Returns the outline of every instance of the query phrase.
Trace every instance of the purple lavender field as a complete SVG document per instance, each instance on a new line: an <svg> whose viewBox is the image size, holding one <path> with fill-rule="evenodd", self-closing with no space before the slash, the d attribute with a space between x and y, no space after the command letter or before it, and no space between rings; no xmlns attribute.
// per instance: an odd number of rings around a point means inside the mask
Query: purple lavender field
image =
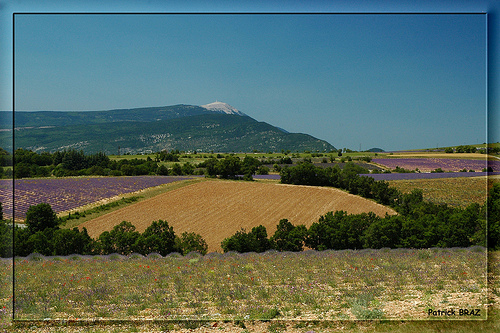
<svg viewBox="0 0 500 333"><path fill-rule="evenodd" d="M385 181L394 180L403 180L426 179L453 178L464 177L474 177L483 176L500 175L500 172L486 173L488 172L453 172L449 173L398 173L376 174L360 174L360 176L366 176L371 177L378 181L379 180L387 180Z"/></svg>
<svg viewBox="0 0 500 333"><path fill-rule="evenodd" d="M69 210L104 199L161 185L194 178L195 177L165 176L131 176L129 177L94 177L60 178L20 179L15 181L15 219L21 219L25 218L26 211L30 206L42 203L46 203L50 204L53 210L57 213ZM12 218L13 214L12 185L12 180L6 179L0 181L0 202L2 202L3 210L5 218Z"/></svg>
<svg viewBox="0 0 500 333"><path fill-rule="evenodd" d="M409 170L413 170L418 169L423 172L429 172L439 168L445 171L457 172L464 169L468 170L481 171L485 168L490 167L492 168L494 172L500 172L500 161L473 160L465 159L439 158L387 158L385 159L377 158L372 160L372 162L385 166L391 169L395 169L397 167L403 168Z"/></svg>

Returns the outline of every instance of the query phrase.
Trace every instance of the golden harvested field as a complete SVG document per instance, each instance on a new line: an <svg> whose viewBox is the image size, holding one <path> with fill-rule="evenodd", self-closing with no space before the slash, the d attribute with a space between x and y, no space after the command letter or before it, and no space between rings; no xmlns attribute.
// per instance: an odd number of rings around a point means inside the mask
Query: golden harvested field
<svg viewBox="0 0 500 333"><path fill-rule="evenodd" d="M266 227L269 237L273 235L279 220L285 218L295 225L303 224L309 227L313 222L317 222L320 216L330 211L343 210L353 214L371 211L380 216L397 213L392 209L355 195L333 188L289 185L257 182L227 181L212 180L194 184L161 194L112 212L81 224L80 228L86 227L91 237L96 238L103 232L110 230L124 220L132 223L141 234L153 221L161 219L167 221L178 236L183 232L194 232L202 235L209 247L208 252L221 252L221 242L243 228L249 232L253 226L262 225Z"/></svg>
<svg viewBox="0 0 500 333"><path fill-rule="evenodd" d="M500 182L500 176L492 176L488 177L469 177L434 179L398 180L387 181L389 184L403 193L409 193L414 189L422 189L424 199L439 204L445 203L454 207L466 207L472 203L477 203L481 205L485 203L488 191L490 190L494 182Z"/></svg>

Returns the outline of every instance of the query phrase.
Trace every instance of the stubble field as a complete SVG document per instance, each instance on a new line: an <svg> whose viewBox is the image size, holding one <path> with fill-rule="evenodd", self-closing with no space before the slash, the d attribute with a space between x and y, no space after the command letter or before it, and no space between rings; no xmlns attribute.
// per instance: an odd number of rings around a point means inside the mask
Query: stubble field
<svg viewBox="0 0 500 333"><path fill-rule="evenodd" d="M483 205L487 199L487 194L495 182L500 182L500 176L491 176L487 177L477 177L467 178L463 177L443 179L426 179L400 180L388 181L389 184L403 193L409 193L415 189L422 189L424 199L437 204L446 204L450 206L464 208L473 203Z"/></svg>
<svg viewBox="0 0 500 333"><path fill-rule="evenodd" d="M371 211L380 216L395 214L394 210L366 199L333 188L285 185L281 184L257 182L225 181L214 180L201 182L186 186L125 207L81 224L80 228L87 228L89 235L95 238L105 231L109 231L124 220L132 223L141 233L154 221L161 219L167 221L177 234L184 232L194 232L202 235L208 245L208 252L221 251L221 242L243 228L247 231L260 224L266 227L269 236L273 234L279 221L285 218L295 225L303 224L308 227L329 211L343 210L353 214Z"/></svg>

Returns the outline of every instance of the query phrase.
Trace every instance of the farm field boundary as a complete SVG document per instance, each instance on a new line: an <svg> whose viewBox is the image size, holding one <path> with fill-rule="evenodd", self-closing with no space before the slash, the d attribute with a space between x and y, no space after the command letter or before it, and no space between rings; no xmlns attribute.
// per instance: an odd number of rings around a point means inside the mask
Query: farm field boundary
<svg viewBox="0 0 500 333"><path fill-rule="evenodd" d="M473 203L481 205L485 203L488 193L495 182L500 182L500 176L486 177L459 178L420 179L398 180L388 180L389 185L403 193L411 193L412 190L417 189L422 190L424 199L437 204L446 204L453 207L460 207L464 208Z"/></svg>
<svg viewBox="0 0 500 333"><path fill-rule="evenodd" d="M395 180L408 180L431 179L460 178L467 178L494 177L500 175L500 172L445 172L441 173L390 173L368 174L360 174L360 176L365 176L370 177L377 181L382 180L390 181Z"/></svg>
<svg viewBox="0 0 500 333"><path fill-rule="evenodd" d="M276 184L272 183L213 180L189 185L128 206L79 225L80 228L86 227L91 237L96 238L104 231L108 231L125 220L132 223L141 233L155 220L164 220L178 232L194 232L199 234L207 241L209 251L221 251L221 242L243 228L249 231L255 226L263 225L269 234L273 234L279 221L286 218L294 225L304 224L308 227L329 211L343 210L351 214L356 214L371 211L382 217L387 213L391 215L396 214L394 210L370 200L333 188Z"/></svg>
<svg viewBox="0 0 500 333"><path fill-rule="evenodd" d="M385 158L410 158L408 157L417 158L443 158L460 159L485 160L493 160L498 159L494 156L478 153L453 153L431 152L403 152L399 153L395 152L391 154L381 153L377 156L382 156Z"/></svg>
<svg viewBox="0 0 500 333"><path fill-rule="evenodd" d="M134 192L132 192L106 199L83 206L77 208L69 211L58 213L58 217L64 217L72 214L79 213L80 217L77 219L69 219L60 227L71 229L85 222L106 214L128 206L128 205L142 201L163 193L177 189L195 183L207 180L203 178L193 178L195 179L182 180L175 182L152 187ZM98 210L99 206L105 206L110 204L114 206L108 209ZM133 201L126 200L128 199L133 199Z"/></svg>
<svg viewBox="0 0 500 333"><path fill-rule="evenodd" d="M0 180L0 199L2 203L5 217L12 218L13 203L15 199L16 211L16 221L22 221L29 206L44 202L50 204L56 213L67 213L84 208L89 208L96 204L101 205L120 198L137 194L150 188L160 187L166 184L198 178L194 176L189 177L165 176L132 176L128 177L84 177L62 178L36 178L15 180L13 198L12 191L12 180Z"/></svg>
<svg viewBox="0 0 500 333"><path fill-rule="evenodd" d="M500 172L500 161L493 161L469 159L437 158L428 158L376 158L372 159L372 163L393 170L397 168L397 167L406 169L412 171L417 169L421 172L431 172L437 169L440 169L445 172L452 171L450 172L468 171L472 170L476 172L486 171L487 167L492 169L490 171Z"/></svg>

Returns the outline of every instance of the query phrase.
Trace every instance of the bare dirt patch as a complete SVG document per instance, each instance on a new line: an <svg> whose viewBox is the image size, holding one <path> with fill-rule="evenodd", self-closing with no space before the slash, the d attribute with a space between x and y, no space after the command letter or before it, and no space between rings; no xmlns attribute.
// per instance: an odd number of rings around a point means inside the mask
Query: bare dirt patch
<svg viewBox="0 0 500 333"><path fill-rule="evenodd" d="M249 231L254 226L262 225L266 227L269 236L273 234L280 219L286 218L295 225L303 224L307 227L318 220L320 216L330 211L343 210L351 214L356 214L371 211L380 216L387 214L397 214L394 210L364 198L333 188L234 181L207 181L183 187L131 205L81 224L80 228L86 227L91 237L97 238L102 232L110 230L123 221L128 221L135 225L139 232L143 232L152 222L160 219L165 220L173 227L177 234L184 232L194 232L202 235L209 247L209 252L217 251L221 252L221 241L242 229Z"/></svg>

